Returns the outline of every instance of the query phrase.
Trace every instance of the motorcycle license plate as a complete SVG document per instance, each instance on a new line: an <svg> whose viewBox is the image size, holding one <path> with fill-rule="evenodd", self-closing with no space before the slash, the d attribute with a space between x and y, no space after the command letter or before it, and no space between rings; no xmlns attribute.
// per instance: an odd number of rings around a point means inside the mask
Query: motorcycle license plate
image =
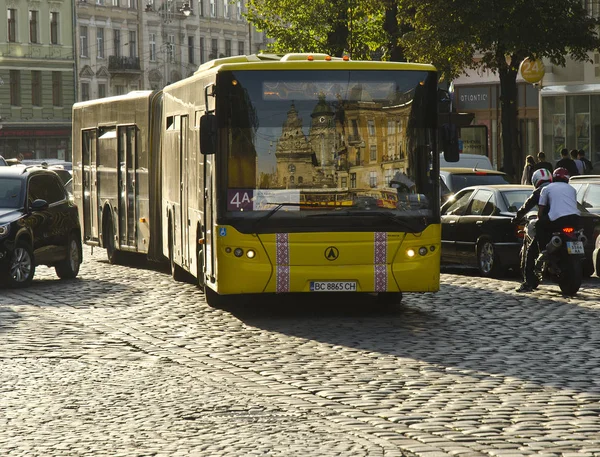
<svg viewBox="0 0 600 457"><path fill-rule="evenodd" d="M580 241L575 241L571 242L567 242L567 250L569 254L584 254L584 250L583 243Z"/></svg>

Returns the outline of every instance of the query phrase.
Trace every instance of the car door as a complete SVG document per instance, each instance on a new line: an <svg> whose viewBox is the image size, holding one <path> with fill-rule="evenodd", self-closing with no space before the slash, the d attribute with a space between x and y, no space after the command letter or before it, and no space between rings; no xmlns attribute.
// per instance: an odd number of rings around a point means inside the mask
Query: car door
<svg viewBox="0 0 600 457"><path fill-rule="evenodd" d="M64 258L68 239L68 229L72 224L69 218L69 204L66 192L57 176L53 174L38 174L32 176L29 181L27 203L30 210L28 217L28 223L32 231L34 241L33 248L36 264L51 264L58 260ZM45 200L49 205L43 210L31 210L31 204L38 199Z"/></svg>
<svg viewBox="0 0 600 457"><path fill-rule="evenodd" d="M447 262L456 262L457 225L461 215L466 211L473 191L469 189L458 192L453 201L447 202L442 208L441 223L442 221L442 261Z"/></svg>
<svg viewBox="0 0 600 457"><path fill-rule="evenodd" d="M485 210L491 206L487 204L493 197L493 192L488 189L478 189L474 193L470 202L465 212L459 219L457 223L456 246L456 255L459 262L465 264L477 264L476 252L476 248L478 240L486 232L490 216L489 212Z"/></svg>

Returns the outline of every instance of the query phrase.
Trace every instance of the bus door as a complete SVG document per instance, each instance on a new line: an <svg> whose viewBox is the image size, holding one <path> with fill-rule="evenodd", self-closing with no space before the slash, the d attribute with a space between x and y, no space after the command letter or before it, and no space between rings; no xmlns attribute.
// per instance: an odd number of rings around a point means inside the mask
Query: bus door
<svg viewBox="0 0 600 457"><path fill-rule="evenodd" d="M132 247L136 247L136 219L135 202L136 198L135 177L136 163L135 165L136 151L136 125L118 126L118 184L119 194L118 198L119 210L119 218L118 225L120 245L124 245Z"/></svg>
<svg viewBox="0 0 600 457"><path fill-rule="evenodd" d="M99 237L98 222L98 208L96 167L97 155L97 133L96 129L91 129L82 131L82 190L84 228L84 240L88 240L97 241Z"/></svg>
<svg viewBox="0 0 600 457"><path fill-rule="evenodd" d="M214 224L216 219L215 214L216 210L213 206L215 202L214 193L214 182L216 174L216 154L214 155L203 155L204 159L204 221L205 240L204 259L205 275L210 280L214 280L215 276L215 255L213 255L213 250L215 246L215 229Z"/></svg>
<svg viewBox="0 0 600 457"><path fill-rule="evenodd" d="M190 201L190 193L194 190L193 183L189 180L194 176L194 171L191 166L190 153L188 145L188 134L189 120L188 116L181 116L179 142L180 166L180 215L181 219L180 223L181 231L181 246L182 266L189 270L190 268L190 251L189 247L190 225L190 217L189 213Z"/></svg>

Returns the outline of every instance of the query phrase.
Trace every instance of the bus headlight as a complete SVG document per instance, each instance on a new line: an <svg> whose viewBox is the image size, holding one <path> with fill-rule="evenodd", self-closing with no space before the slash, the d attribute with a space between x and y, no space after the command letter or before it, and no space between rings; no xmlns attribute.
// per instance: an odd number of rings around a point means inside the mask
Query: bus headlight
<svg viewBox="0 0 600 457"><path fill-rule="evenodd" d="M256 253L251 249L246 252L246 255L249 259L253 259L255 257Z"/></svg>
<svg viewBox="0 0 600 457"><path fill-rule="evenodd" d="M427 253L427 248L425 247L420 247L419 249L419 253L421 256L425 256Z"/></svg>
<svg viewBox="0 0 600 457"><path fill-rule="evenodd" d="M236 248L234 251L234 255L237 257L242 257L243 255L243 249L241 248Z"/></svg>
<svg viewBox="0 0 600 457"><path fill-rule="evenodd" d="M415 252L414 249L411 248L406 251L407 256L411 258L415 256Z"/></svg>

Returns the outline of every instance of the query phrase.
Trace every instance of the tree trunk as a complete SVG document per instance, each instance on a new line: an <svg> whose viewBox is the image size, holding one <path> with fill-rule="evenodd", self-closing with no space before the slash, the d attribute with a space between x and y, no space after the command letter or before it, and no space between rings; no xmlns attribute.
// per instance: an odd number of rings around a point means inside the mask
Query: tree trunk
<svg viewBox="0 0 600 457"><path fill-rule="evenodd" d="M349 42L349 34L348 11L346 7L346 0L337 1L337 16L333 22L331 31L327 35L327 48L330 55L338 57L342 57L346 49L353 44Z"/></svg>
<svg viewBox="0 0 600 457"><path fill-rule="evenodd" d="M518 143L518 122L517 118L518 112L516 76L517 78L518 68L511 64L506 64L500 67L499 72L501 92L500 96L502 135L503 157L503 168L505 173L507 173L513 182L517 182L517 175L522 166L521 152ZM514 62L514 55L511 61Z"/></svg>

